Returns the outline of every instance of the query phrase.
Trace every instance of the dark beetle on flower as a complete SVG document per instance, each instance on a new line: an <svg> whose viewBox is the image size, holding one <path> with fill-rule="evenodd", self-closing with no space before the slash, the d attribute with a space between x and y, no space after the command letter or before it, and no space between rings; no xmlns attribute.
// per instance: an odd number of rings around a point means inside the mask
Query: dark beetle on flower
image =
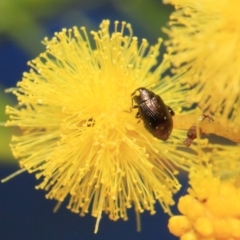
<svg viewBox="0 0 240 240"><path fill-rule="evenodd" d="M137 111L136 118L142 119L145 127L153 136L164 141L168 139L172 131L173 125L173 121L172 116L174 116L174 112L169 106L165 105L162 99L157 95L153 92L145 88L142 87L138 88L131 94L132 98L132 105L131 109L138 108L138 113ZM136 105L133 104L133 101L135 101ZM136 93L139 92L139 95Z"/></svg>

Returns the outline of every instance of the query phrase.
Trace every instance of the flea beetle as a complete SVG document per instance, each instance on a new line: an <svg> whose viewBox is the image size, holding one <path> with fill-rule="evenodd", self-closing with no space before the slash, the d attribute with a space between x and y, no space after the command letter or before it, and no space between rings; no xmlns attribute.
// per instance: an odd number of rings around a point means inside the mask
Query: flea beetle
<svg viewBox="0 0 240 240"><path fill-rule="evenodd" d="M155 137L164 141L168 139L172 131L173 125L173 121L172 116L174 116L174 112L169 106L165 105L161 97L157 95L153 92L145 88L142 87L138 88L131 94L132 98L132 105L131 109L138 108L138 111L135 118L140 118L143 122L146 129ZM133 105L135 101L136 105ZM136 93L139 92L139 94Z"/></svg>

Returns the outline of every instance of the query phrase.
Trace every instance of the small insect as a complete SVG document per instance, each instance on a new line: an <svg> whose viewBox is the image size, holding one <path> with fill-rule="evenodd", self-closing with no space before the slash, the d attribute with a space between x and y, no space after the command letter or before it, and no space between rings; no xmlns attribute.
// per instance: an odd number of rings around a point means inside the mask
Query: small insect
<svg viewBox="0 0 240 240"><path fill-rule="evenodd" d="M169 106L165 105L162 99L157 95L153 92L145 88L142 87L138 88L131 94L132 98L132 105L131 109L138 108L138 113L137 111L136 118L142 119L145 127L153 136L164 141L168 139L172 131L173 125L173 121L172 116L174 116L174 112ZM139 95L135 94L139 91ZM135 100L136 105L133 104Z"/></svg>
<svg viewBox="0 0 240 240"><path fill-rule="evenodd" d="M195 126L191 126L188 131L187 133L187 137L185 141L184 139L184 142L183 142L186 147L189 147L192 143L197 137L197 127ZM203 134L201 128L199 130L201 136Z"/></svg>
<svg viewBox="0 0 240 240"><path fill-rule="evenodd" d="M194 125L190 127L187 133L187 137L185 141L184 139L184 142L183 142L186 147L189 147L192 143L197 137L197 126L194 126ZM214 121L214 119L210 116L206 114L203 114L199 119L200 122L207 121L210 123ZM205 134L202 130L200 126L199 128L199 137L203 136Z"/></svg>

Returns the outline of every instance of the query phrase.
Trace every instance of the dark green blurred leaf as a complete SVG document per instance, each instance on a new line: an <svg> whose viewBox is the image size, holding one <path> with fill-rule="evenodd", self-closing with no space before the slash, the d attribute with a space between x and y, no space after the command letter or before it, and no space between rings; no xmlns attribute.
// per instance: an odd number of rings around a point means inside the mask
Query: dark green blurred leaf
<svg viewBox="0 0 240 240"><path fill-rule="evenodd" d="M7 117L5 113L5 106L13 103L13 100L8 95L4 93L4 89L0 86L0 124L1 122L0 131L1 142L0 145L0 164L15 164L17 163L14 159L11 153L9 145L10 143L11 136L14 132L14 129L10 128L5 128L7 127L2 126L2 123L5 123L7 119Z"/></svg>

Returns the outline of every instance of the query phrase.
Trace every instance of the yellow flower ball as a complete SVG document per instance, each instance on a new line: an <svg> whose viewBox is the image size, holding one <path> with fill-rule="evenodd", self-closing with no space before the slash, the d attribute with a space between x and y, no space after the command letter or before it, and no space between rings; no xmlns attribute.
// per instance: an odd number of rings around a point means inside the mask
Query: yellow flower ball
<svg viewBox="0 0 240 240"><path fill-rule="evenodd" d="M239 189L231 182L225 182L219 181L219 185L215 190L215 194L211 195L211 188L216 187L216 183L219 178L213 177L212 170L210 167L203 168L202 166L197 169L192 169L189 176L190 178L191 188L188 193L191 193L181 197L178 204L178 209L184 215L172 216L169 220L168 228L170 232L182 240L232 240L237 240L240 236L240 217L235 210L237 210L240 202L239 195ZM206 192L205 199L202 199L202 193L201 188L205 188L200 182L208 182L208 186L205 190L210 192Z"/></svg>
<svg viewBox="0 0 240 240"><path fill-rule="evenodd" d="M145 128L143 122L136 118L137 109L132 109L132 99L131 95L138 87L147 87L162 98L165 104L169 106L177 113L186 98L186 92L182 89L177 77L172 79L168 76L161 77L171 65L166 55L162 63L158 63L158 58L161 39L154 46L150 46L145 38L139 42L138 38L133 36L131 25L125 22L115 22L113 32L110 31L110 20L105 20L101 23L99 32L91 31L91 38L84 27L78 28L64 29L58 33L50 40L45 38L43 42L47 50L29 63L30 71L23 74L23 79L18 83L16 88L9 89L17 96L18 105L13 107L8 106L6 112L10 116L6 126L18 126L22 132L17 136L13 136L11 147L14 157L19 160L21 168L35 174L41 182L36 188L46 190L48 199L55 199L60 202L69 199L68 207L72 212L83 215L89 212L99 220L103 211L107 213L112 220L122 219L126 220L128 208L134 207L138 214L146 210L153 214L155 213L155 203L160 203L165 212L170 213L170 206L174 204L172 195L181 187L175 175L176 171L174 165L185 168L190 167L196 159L194 155L176 150L181 144L185 132L174 130L168 142L163 142L153 137Z"/></svg>

